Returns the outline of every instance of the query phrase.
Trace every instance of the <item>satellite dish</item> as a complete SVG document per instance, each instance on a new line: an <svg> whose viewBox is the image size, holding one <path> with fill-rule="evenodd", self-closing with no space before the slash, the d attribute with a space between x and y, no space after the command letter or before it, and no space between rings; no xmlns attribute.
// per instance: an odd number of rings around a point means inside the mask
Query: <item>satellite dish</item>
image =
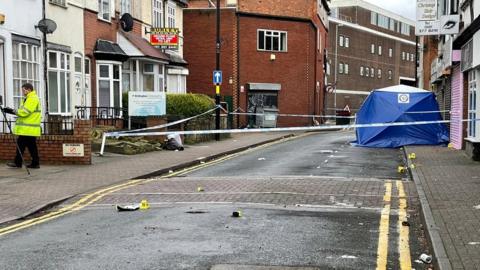
<svg viewBox="0 0 480 270"><path fill-rule="evenodd" d="M128 32L132 30L133 29L134 21L132 16L128 13L124 13L120 19L120 26L123 31Z"/></svg>
<svg viewBox="0 0 480 270"><path fill-rule="evenodd" d="M49 19L41 19L35 27L39 29L42 33L48 34L52 33L57 29L57 25L53 20Z"/></svg>

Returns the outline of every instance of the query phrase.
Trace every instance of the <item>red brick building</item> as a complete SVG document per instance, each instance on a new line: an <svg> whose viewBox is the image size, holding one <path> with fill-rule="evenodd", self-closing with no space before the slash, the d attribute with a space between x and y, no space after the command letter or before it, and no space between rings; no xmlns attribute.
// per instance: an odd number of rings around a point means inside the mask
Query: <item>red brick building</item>
<svg viewBox="0 0 480 270"><path fill-rule="evenodd" d="M323 111L324 85L324 60L328 23L327 19L328 6L326 0L290 0L287 6L284 0L267 0L262 2L251 0L221 0L221 55L220 68L223 73L223 83L221 87L221 98L228 103L231 110L255 113L272 112L286 114L319 114ZM216 8L211 4L217 1L192 0L184 11L184 30L185 44L184 57L189 63L188 91L210 95L216 94L212 79L212 72L215 68L216 20ZM272 126L262 116L237 116L234 120L237 126ZM278 117L277 126L299 126L312 124L312 118Z"/></svg>
<svg viewBox="0 0 480 270"><path fill-rule="evenodd" d="M362 0L337 0L331 3L331 15L329 21L330 25L328 51L329 59L329 73L327 77L328 83L336 86L336 90L331 93L327 94L326 105L327 110L331 113L336 109L342 109L346 106L355 111L360 107L364 100L372 90L399 84L415 86L416 80L415 67L416 53L415 46L416 42L414 22L408 19Z"/></svg>

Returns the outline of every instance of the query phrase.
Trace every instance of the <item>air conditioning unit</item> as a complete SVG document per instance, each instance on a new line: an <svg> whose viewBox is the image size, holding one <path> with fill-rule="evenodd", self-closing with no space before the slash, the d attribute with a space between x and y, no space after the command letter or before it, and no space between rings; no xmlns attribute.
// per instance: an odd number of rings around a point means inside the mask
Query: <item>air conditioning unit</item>
<svg viewBox="0 0 480 270"><path fill-rule="evenodd" d="M227 0L226 2L226 6L231 7L236 7L237 5L237 0Z"/></svg>

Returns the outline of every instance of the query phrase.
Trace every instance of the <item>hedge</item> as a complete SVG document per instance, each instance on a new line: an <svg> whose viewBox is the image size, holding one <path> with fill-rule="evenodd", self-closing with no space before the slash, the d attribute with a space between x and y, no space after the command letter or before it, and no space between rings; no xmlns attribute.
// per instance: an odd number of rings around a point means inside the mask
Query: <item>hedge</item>
<svg viewBox="0 0 480 270"><path fill-rule="evenodd" d="M215 107L214 99L202 94L167 94L166 107L166 111L168 115L174 115L184 117L189 117L197 115L207 111Z"/></svg>

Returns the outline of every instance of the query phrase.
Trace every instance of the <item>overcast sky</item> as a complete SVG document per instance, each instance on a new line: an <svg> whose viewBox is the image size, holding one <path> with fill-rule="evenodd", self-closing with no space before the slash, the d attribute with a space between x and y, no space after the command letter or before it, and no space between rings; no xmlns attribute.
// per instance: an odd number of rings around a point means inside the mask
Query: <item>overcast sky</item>
<svg viewBox="0 0 480 270"><path fill-rule="evenodd" d="M416 2L416 0L364 0L366 1L397 14L398 14L412 20L415 20Z"/></svg>

